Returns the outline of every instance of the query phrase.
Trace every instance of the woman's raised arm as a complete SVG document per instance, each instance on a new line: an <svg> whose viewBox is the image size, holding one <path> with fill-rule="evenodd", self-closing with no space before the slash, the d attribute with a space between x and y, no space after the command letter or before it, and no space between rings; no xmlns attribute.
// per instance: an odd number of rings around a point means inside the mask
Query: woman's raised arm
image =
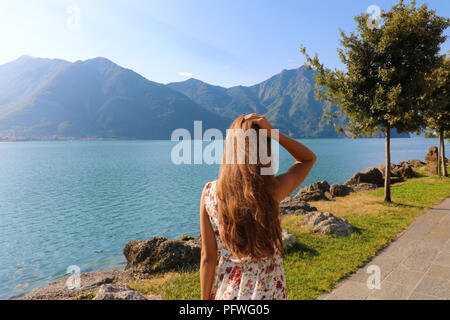
<svg viewBox="0 0 450 320"><path fill-rule="evenodd" d="M279 143L295 158L295 162L285 173L281 174L276 177L278 184L274 193L276 200L281 201L292 193L306 178L316 161L316 155L308 148L301 143L279 132Z"/></svg>
<svg viewBox="0 0 450 320"><path fill-rule="evenodd" d="M276 200L280 202L286 197L290 195L306 178L316 161L316 155L311 150L301 143L279 132L278 142L283 147L292 155L295 160L295 162L285 173L281 174L276 177L277 185L273 193ZM258 114L250 114L245 117L246 120L250 120L253 123L259 126L259 128L268 130L268 133L270 137L270 130L273 129L272 125L267 121L265 117Z"/></svg>

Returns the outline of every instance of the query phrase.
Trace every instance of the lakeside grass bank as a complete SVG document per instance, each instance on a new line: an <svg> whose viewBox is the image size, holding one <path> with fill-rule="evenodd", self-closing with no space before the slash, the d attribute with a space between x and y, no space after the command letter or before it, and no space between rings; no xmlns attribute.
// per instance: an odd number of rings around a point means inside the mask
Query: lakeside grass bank
<svg viewBox="0 0 450 320"><path fill-rule="evenodd" d="M303 216L286 215L282 216L282 227L297 237L297 244L284 252L284 263L288 294L288 299L315 299L322 294L327 293L336 286L341 279L347 277L373 258L377 252L386 246L416 218L437 203L450 196L450 177L428 176L424 169L417 169L418 178L412 178L392 186L392 203L383 202L383 187L377 190L357 192L344 197L338 198L334 201L321 201L309 202L320 211L328 211L339 217L345 217L358 231L349 236L340 238L327 235L311 234L300 222ZM155 275L152 279L129 283L130 287L136 289L145 295L155 294L163 296L167 299L200 299L200 285L199 270L195 269L176 272L168 272Z"/></svg>

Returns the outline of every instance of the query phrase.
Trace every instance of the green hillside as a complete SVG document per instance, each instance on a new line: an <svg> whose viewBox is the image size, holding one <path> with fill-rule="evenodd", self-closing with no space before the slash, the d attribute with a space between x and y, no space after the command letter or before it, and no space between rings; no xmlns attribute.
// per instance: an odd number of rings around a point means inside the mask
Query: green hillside
<svg viewBox="0 0 450 320"><path fill-rule="evenodd" d="M192 129L194 120L202 120L204 128L213 127L223 129L227 126L229 121L202 108L184 95L161 84L150 81L131 70L123 68L104 58L98 58L73 63L24 57L22 63L16 60L9 65L0 66L0 80L10 75L17 75L11 90L0 82L0 133L4 136L35 137L74 137L85 138L90 137L136 139L169 139L173 130L179 128Z"/></svg>

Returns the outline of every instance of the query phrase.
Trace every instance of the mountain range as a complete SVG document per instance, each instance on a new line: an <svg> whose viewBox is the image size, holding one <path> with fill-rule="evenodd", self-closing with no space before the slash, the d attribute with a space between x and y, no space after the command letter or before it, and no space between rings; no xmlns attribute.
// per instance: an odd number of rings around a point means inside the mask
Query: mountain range
<svg viewBox="0 0 450 320"><path fill-rule="evenodd" d="M334 112L336 108L314 98L314 85L313 72L303 67L293 70L285 70L267 80L253 86L239 86L228 88L211 85L196 79L192 79L165 85L148 80L132 70L124 68L105 58L97 58L72 63L65 60L37 58L23 56L16 60L0 66L0 137L51 138L103 138L126 139L170 139L172 131L178 128L185 128L192 132L194 120L202 120L203 130L214 127L224 131L236 116L253 112L264 114L272 124L286 134L298 138L327 138L344 137L345 134L336 132L333 126L321 119L324 107ZM343 116L337 119L338 124L344 124L346 120Z"/></svg>

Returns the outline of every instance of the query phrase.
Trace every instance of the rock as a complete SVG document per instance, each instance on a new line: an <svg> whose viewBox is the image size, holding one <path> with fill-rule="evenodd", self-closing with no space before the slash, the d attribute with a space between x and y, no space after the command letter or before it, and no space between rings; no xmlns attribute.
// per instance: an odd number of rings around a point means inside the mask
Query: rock
<svg viewBox="0 0 450 320"><path fill-rule="evenodd" d="M121 284L106 284L99 287L93 300L148 300L136 290L131 288L127 285Z"/></svg>
<svg viewBox="0 0 450 320"><path fill-rule="evenodd" d="M334 184L330 186L330 193L332 197L341 197L346 196L352 192L353 192L353 189L350 187L345 185L339 184Z"/></svg>
<svg viewBox="0 0 450 320"><path fill-rule="evenodd" d="M327 200L332 200L333 197L330 192L326 191L328 192L324 192L324 195Z"/></svg>
<svg viewBox="0 0 450 320"><path fill-rule="evenodd" d="M302 191L298 193L295 197L302 200L307 201L315 201L322 200L326 199L325 194L319 190L312 190L310 191Z"/></svg>
<svg viewBox="0 0 450 320"><path fill-rule="evenodd" d="M438 173L437 162L438 164L438 148L435 146L429 148L428 152L425 157L426 164L428 172L433 175L437 175Z"/></svg>
<svg viewBox="0 0 450 320"><path fill-rule="evenodd" d="M297 198L287 197L280 204L280 214L282 215L286 214L303 215L309 212L316 211L317 209L306 202Z"/></svg>
<svg viewBox="0 0 450 320"><path fill-rule="evenodd" d="M382 176L384 182L385 170L385 165L380 165L382 164L376 166L376 167L380 172ZM396 175L398 173L394 174L393 172L396 168L396 165L392 163L390 165L390 175L391 177Z"/></svg>
<svg viewBox="0 0 450 320"><path fill-rule="evenodd" d="M292 246L296 243L297 239L294 235L290 234L288 231L283 229L282 232L282 238L283 244L285 248L288 248Z"/></svg>
<svg viewBox="0 0 450 320"><path fill-rule="evenodd" d="M299 199L305 201L330 200L332 197L329 191L330 191L330 186L327 181L320 181L301 189L294 198Z"/></svg>
<svg viewBox="0 0 450 320"><path fill-rule="evenodd" d="M351 178L344 183L344 186L351 187L355 191L369 190L384 186L385 170L385 165L378 165L375 167L368 168L363 171L355 173ZM401 162L397 165L390 163L390 170L391 184L399 182L404 181L404 178L411 178L417 176L413 168L412 162L417 165L420 164L420 160L411 160L410 159L411 163L407 162ZM330 187L330 191L333 196L336 196L333 185L333 191Z"/></svg>
<svg viewBox="0 0 450 320"><path fill-rule="evenodd" d="M325 193L329 191L330 187L329 183L327 181L323 180L323 181L316 182L314 183L310 186L312 189L316 189L320 190Z"/></svg>
<svg viewBox="0 0 450 320"><path fill-rule="evenodd" d="M138 240L131 241L127 243L123 251L127 261L125 270L132 273L135 276L149 274L162 271L173 270L188 266L194 266L199 264L201 252L201 242L200 238L193 240L181 241L183 240L175 240L159 237L155 237L146 241Z"/></svg>
<svg viewBox="0 0 450 320"><path fill-rule="evenodd" d="M425 165L425 163L419 160L411 159L406 162L414 168L421 167Z"/></svg>
<svg viewBox="0 0 450 320"><path fill-rule="evenodd" d="M334 216L334 215L328 212L321 212L317 211L309 213L302 218L302 223L312 230L313 232L323 234L329 234L337 236L344 236L348 235L354 231L354 229L346 219Z"/></svg>
<svg viewBox="0 0 450 320"><path fill-rule="evenodd" d="M417 176L412 166L408 163L403 161L398 163L400 164L396 165L391 163L391 169L390 171L391 183L402 181L404 180L402 178L412 178ZM377 167L380 171L384 181L385 173L385 166L383 165L377 165ZM393 178L399 178L401 179L391 179Z"/></svg>
<svg viewBox="0 0 450 320"><path fill-rule="evenodd" d="M369 190L373 190L378 188L378 186L374 184L370 183L358 183L360 184L352 185L351 187L353 190L355 192Z"/></svg>
<svg viewBox="0 0 450 320"><path fill-rule="evenodd" d="M86 299L101 286L105 284L111 284L120 280L122 275L120 271L104 271L106 272L84 273L80 274L80 288L69 289L66 283L67 282L67 278L62 279L52 283L43 288L34 291L20 298L22 300L79 300Z"/></svg>
<svg viewBox="0 0 450 320"><path fill-rule="evenodd" d="M344 185L349 186L355 185L363 183L368 183L373 184L377 186L383 186L384 184L384 180L380 170L375 167L371 167L364 170L365 171L355 173L351 178L344 183Z"/></svg>
<svg viewBox="0 0 450 320"><path fill-rule="evenodd" d="M401 176L405 178L410 178L417 177L417 175L415 171L414 170L412 165L408 163L403 163L398 170L399 171Z"/></svg>

